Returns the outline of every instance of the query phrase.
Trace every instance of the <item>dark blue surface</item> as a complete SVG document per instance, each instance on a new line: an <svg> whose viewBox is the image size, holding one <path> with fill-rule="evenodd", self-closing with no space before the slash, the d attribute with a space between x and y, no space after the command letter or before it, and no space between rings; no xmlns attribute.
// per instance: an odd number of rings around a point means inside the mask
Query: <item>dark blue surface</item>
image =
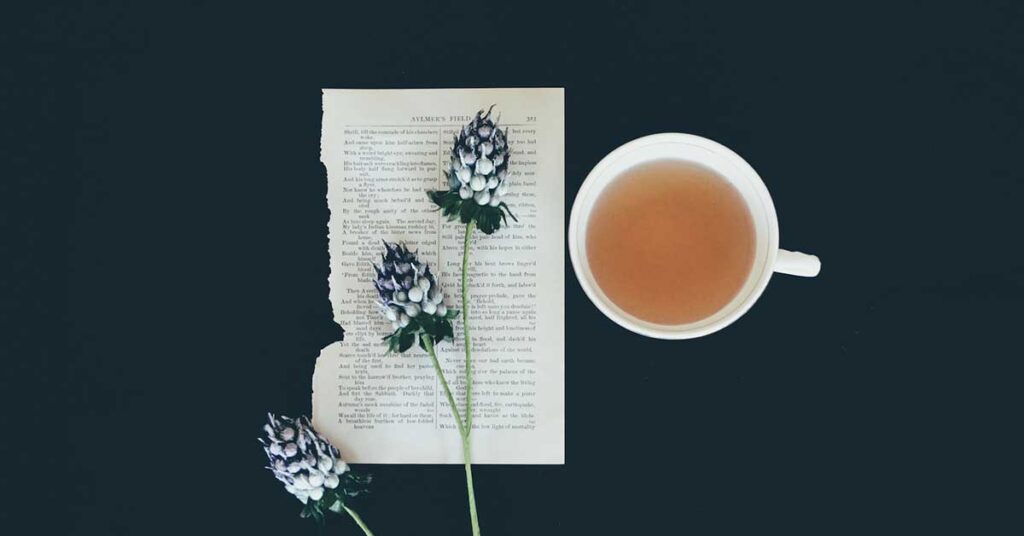
<svg viewBox="0 0 1024 536"><path fill-rule="evenodd" d="M307 413L313 363L319 348L340 337L327 303L326 182L319 159L320 88L562 86L566 88L566 210L589 169L614 146L647 133L678 130L707 136L734 148L759 171L775 198L784 247L817 253L824 265L818 280L777 277L753 311L729 329L704 339L676 343L643 339L614 326L588 303L566 264L566 465L562 467L478 467L476 486L484 534L988 534L1018 517L1005 470L1020 421L1020 310L1024 300L1024 255L1020 246L1024 133L1024 10L1019 3L899 3L794 6L675 2L656 7L598 1L577 6L459 3L457 8L338 3L313 9L284 4L230 8L196 2L171 10L123 6L42 7L2 17L0 111L1 263L11 271L0 280L2 452L0 524L18 534L316 534L268 471L256 439L265 411ZM468 534L462 471L459 467L376 466L374 492L357 507L378 534ZM328 534L356 534L346 520L328 527Z"/></svg>

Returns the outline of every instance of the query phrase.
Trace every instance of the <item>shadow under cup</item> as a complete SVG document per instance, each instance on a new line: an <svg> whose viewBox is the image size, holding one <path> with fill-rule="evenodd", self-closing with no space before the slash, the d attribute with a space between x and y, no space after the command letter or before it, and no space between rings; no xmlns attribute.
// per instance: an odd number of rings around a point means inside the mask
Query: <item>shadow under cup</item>
<svg viewBox="0 0 1024 536"><path fill-rule="evenodd" d="M773 203L765 185L753 168L734 152L718 143L698 136L672 133L644 137L625 144L602 159L589 174L578 192L570 218L568 241L571 260L577 277L585 293L604 314L620 325L639 334L662 339L683 339L699 337L722 329L743 315L759 297L770 279L778 250L778 223ZM733 299L715 313L698 321L675 325L663 325L641 319L620 308L601 290L590 269L587 252L587 229L594 205L606 187L626 171L638 165L661 160L680 160L709 168L731 184L740 194L746 205L753 224L755 239L754 258L748 277Z"/></svg>

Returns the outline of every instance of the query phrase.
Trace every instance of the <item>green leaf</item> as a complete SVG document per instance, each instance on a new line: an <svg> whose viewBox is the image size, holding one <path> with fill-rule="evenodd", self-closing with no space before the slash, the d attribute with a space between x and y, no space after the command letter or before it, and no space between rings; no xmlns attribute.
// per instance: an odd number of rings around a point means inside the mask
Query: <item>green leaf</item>
<svg viewBox="0 0 1024 536"><path fill-rule="evenodd" d="M455 309L449 309L444 317L448 319L453 319L457 317L460 313L460 311Z"/></svg>
<svg viewBox="0 0 1024 536"><path fill-rule="evenodd" d="M445 208L446 197L447 191L429 191L428 189L427 194L429 199L436 205L441 208Z"/></svg>
<svg viewBox="0 0 1024 536"><path fill-rule="evenodd" d="M414 331L404 330L403 331L398 338L398 352L404 352L413 346L416 338Z"/></svg>
<svg viewBox="0 0 1024 536"><path fill-rule="evenodd" d="M440 339L442 340L446 338L450 339L454 339L453 327L450 321L446 317L439 322L440 326Z"/></svg>
<svg viewBox="0 0 1024 536"><path fill-rule="evenodd" d="M473 220L479 211L480 205L474 202L465 202L461 204L460 213L460 218L462 223L468 223Z"/></svg>
<svg viewBox="0 0 1024 536"><path fill-rule="evenodd" d="M500 226L500 211L496 208L487 206L481 208L477 217L478 228L487 235L494 233Z"/></svg>
<svg viewBox="0 0 1024 536"><path fill-rule="evenodd" d="M499 204L499 208L504 210L504 211L508 213L508 216L512 217L513 220L518 223L519 220L517 218L511 211L508 205L504 202L503 202Z"/></svg>
<svg viewBox="0 0 1024 536"><path fill-rule="evenodd" d="M344 502L340 496L329 506L329 510L336 513L342 513L344 510Z"/></svg>
<svg viewBox="0 0 1024 536"><path fill-rule="evenodd" d="M315 501L309 500L305 505L303 509L300 513L300 518L311 518L317 522L317 523L322 525L324 520L320 501Z"/></svg>

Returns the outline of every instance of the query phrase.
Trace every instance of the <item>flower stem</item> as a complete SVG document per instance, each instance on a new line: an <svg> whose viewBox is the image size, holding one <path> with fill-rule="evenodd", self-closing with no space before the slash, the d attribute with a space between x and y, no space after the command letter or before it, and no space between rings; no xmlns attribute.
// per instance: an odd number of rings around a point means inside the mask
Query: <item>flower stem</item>
<svg viewBox="0 0 1024 536"><path fill-rule="evenodd" d="M464 338L466 390L465 397L465 409L467 436L472 427L472 378L470 329L468 319L469 314L468 299L468 286L467 282L468 272L468 261L470 253L471 238L475 223L473 219L466 226L462 266L461 290L462 304L462 314Z"/></svg>
<svg viewBox="0 0 1024 536"><path fill-rule="evenodd" d="M479 536L480 532L475 503L475 494L473 485L471 465L471 447L468 429L464 426L464 422L459 413L457 404L441 369L432 340L429 336L424 336L423 340L424 344L444 391L460 434L462 440L470 514L472 527L474 536Z"/></svg>
<svg viewBox="0 0 1024 536"><path fill-rule="evenodd" d="M480 529L476 507L474 486L473 481L471 455L471 447L470 438L467 432L463 439L463 448L468 498L471 522L473 536L480 536Z"/></svg>
<svg viewBox="0 0 1024 536"><path fill-rule="evenodd" d="M424 335L423 341L444 391L460 434L463 439L466 435L464 429L463 421L459 413L457 404L452 394L439 363L438 359L436 355L431 337Z"/></svg>
<svg viewBox="0 0 1024 536"><path fill-rule="evenodd" d="M343 506L345 510L352 518L356 523L363 531L367 536L374 536L372 532L358 514L353 510L347 506Z"/></svg>
<svg viewBox="0 0 1024 536"><path fill-rule="evenodd" d="M463 431L463 448L468 498L473 536L480 536L480 529L476 507L472 471L471 441L472 423L472 392L473 388L472 375L470 329L468 319L469 313L468 286L467 282L468 274L468 263L472 235L475 225L475 220L470 220L466 226L462 265L461 293L462 297L462 313L465 356L465 427Z"/></svg>

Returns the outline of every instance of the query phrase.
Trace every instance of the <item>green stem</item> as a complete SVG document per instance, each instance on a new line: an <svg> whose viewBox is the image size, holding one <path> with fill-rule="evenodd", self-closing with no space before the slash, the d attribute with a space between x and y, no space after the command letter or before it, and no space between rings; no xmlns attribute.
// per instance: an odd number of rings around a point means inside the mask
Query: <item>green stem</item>
<svg viewBox="0 0 1024 536"><path fill-rule="evenodd" d="M471 344L470 329L468 319L469 314L468 287L467 281L468 273L468 262L472 235L475 223L472 219L466 226L462 265L462 313L465 355L465 427L463 431L463 449L469 507L473 536L480 536L480 528L477 514L472 472L471 440L472 424L472 392L473 388L471 356Z"/></svg>
<svg viewBox="0 0 1024 536"><path fill-rule="evenodd" d="M481 535L476 506L474 486L473 481L471 455L471 445L468 433L463 439L463 444L464 462L466 477L468 498L471 522L473 536L479 536Z"/></svg>
<svg viewBox="0 0 1024 536"><path fill-rule="evenodd" d="M467 282L469 257L472 233L476 222L472 219L466 226L462 266L461 292L462 302L462 314L464 338L466 391L465 396L465 402L466 428L470 432L472 428L472 378L470 329L468 319L469 314L468 299L468 286Z"/></svg>
<svg viewBox="0 0 1024 536"><path fill-rule="evenodd" d="M439 363L438 359L436 355L431 337L426 335L421 335L425 346L430 357L436 373L443 388L461 437L467 436L464 429L463 421L459 413L457 404L452 394Z"/></svg>
<svg viewBox="0 0 1024 536"><path fill-rule="evenodd" d="M345 510L362 530L368 536L373 536L372 532L358 514L353 510L347 506L343 506Z"/></svg>

